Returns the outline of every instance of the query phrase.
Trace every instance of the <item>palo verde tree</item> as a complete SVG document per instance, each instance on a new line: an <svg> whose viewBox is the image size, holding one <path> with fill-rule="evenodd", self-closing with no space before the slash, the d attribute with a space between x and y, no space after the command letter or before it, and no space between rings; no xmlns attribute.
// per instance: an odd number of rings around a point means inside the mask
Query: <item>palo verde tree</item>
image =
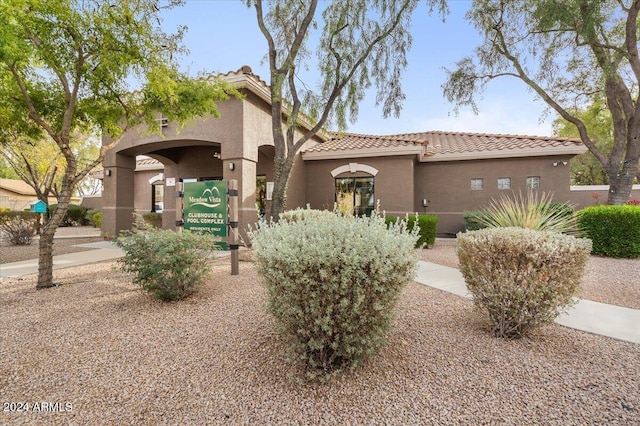
<svg viewBox="0 0 640 426"><path fill-rule="evenodd" d="M192 79L179 73L175 56L184 51L180 41L185 28L179 28L176 34L169 35L159 29L161 9L172 8L181 4L181 0L120 0L111 2L99 0L14 0L0 2L0 144L30 140L51 141L64 159L64 169L58 192L57 208L43 228L39 245L39 271L37 289L53 286L52 255L53 237L68 207L73 188L96 166L101 163L107 151L119 142L124 131L144 122L150 131L159 130L156 114L159 110L168 118L181 124L194 116L217 115L216 102L227 99L232 90L222 82L209 83L201 79ZM108 133L112 138L110 144L101 146L96 156L90 161L81 162L73 148L75 135L90 134L96 132Z"/></svg>
<svg viewBox="0 0 640 426"><path fill-rule="evenodd" d="M513 77L522 81L564 119L575 126L582 141L601 164L608 177L610 187L607 201L611 204L623 204L628 200L634 179L639 174L638 165L640 154L640 104L638 100L638 84L640 80L640 59L638 55L638 13L640 9L640 0L475 0L466 17L484 34L484 43L476 49L477 62L469 56L458 62L455 70L449 72L448 80L443 87L445 96L458 106L470 105L475 108L474 97L491 80L503 77ZM613 143L608 151L597 145L584 122L576 112L586 107L597 96L605 99L612 121Z"/></svg>
<svg viewBox="0 0 640 426"><path fill-rule="evenodd" d="M248 0L247 5L255 8L258 25L267 42L270 74L272 131L275 148L274 165L274 185L270 216L276 220L283 211L286 187L296 154L305 143L329 124L337 124L339 128L345 128L347 119L356 119L359 104L368 89L374 85L377 92L376 104L382 105L384 117L393 113L398 117L404 96L401 86L401 75L407 65L406 54L411 47L410 20L419 0L338 0L322 3L324 10L318 11L318 0L289 0L266 2L259 0ZM308 89L297 72L309 65L307 61L313 52L316 56L321 78L318 93ZM446 0L427 0L431 10L435 7L444 12ZM297 135L304 114L313 124L311 128ZM311 35L318 28L319 20L321 25L317 47L310 46Z"/></svg>

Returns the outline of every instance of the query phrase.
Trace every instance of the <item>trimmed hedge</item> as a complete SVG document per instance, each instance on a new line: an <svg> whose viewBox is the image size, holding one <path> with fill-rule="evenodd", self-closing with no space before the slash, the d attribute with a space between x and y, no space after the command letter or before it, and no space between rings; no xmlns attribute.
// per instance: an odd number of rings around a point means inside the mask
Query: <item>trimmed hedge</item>
<svg viewBox="0 0 640 426"><path fill-rule="evenodd" d="M61 227L79 225L86 225L86 216L89 209L86 207L74 204L69 204L68 208L60 224ZM50 217L54 212L57 207L57 204L51 204L48 206L48 210Z"/></svg>
<svg viewBox="0 0 640 426"><path fill-rule="evenodd" d="M484 212L480 210L475 211L467 211L463 212L463 217L465 225L465 231L473 231L483 229L488 227L478 219Z"/></svg>
<svg viewBox="0 0 640 426"><path fill-rule="evenodd" d="M423 214L418 215L409 215L407 219L407 230L412 231L417 221L419 229L418 233L419 237L415 244L415 248L427 248L434 245L436 236L437 229L438 217L433 215ZM386 216L384 219L388 229L393 224L397 223L399 218L394 216Z"/></svg>
<svg viewBox="0 0 640 426"><path fill-rule="evenodd" d="M433 246L435 242L438 220L437 216L421 214L416 217L415 215L408 217L407 228L410 232L414 227L417 221L419 230L418 233L419 237L416 243L416 248L424 248Z"/></svg>
<svg viewBox="0 0 640 426"><path fill-rule="evenodd" d="M96 225L94 221L94 217L96 213L100 212L100 210L96 209L89 209L86 214L85 219L86 224L89 225L96 227L100 227Z"/></svg>
<svg viewBox="0 0 640 426"><path fill-rule="evenodd" d="M593 254L616 258L640 258L640 207L629 205L600 205L586 208L579 211L578 226L581 233L592 240L593 246Z"/></svg>

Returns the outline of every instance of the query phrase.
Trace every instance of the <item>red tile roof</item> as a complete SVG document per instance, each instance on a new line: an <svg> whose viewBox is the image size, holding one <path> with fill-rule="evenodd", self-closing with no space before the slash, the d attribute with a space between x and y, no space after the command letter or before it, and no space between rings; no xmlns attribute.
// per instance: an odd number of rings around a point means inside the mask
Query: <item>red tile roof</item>
<svg viewBox="0 0 640 426"><path fill-rule="evenodd" d="M421 156L423 161L439 161L499 157L518 157L548 155L578 154L587 150L579 139L556 137L450 132L434 131L416 133L379 136L346 133L342 134L335 133L330 141L317 145L305 150L305 158L310 159L320 159L324 153L328 154L332 153L337 157L342 152L349 151L352 155L367 156L367 151L379 151L386 148L390 155L400 155L402 150L420 146L424 149ZM397 153L393 148L399 148Z"/></svg>
<svg viewBox="0 0 640 426"><path fill-rule="evenodd" d="M305 152L318 152L339 151L381 148L424 146L428 142L424 139L410 135L396 135L380 136L357 134L344 133L342 134L334 134L330 141L320 144L314 146L305 150Z"/></svg>

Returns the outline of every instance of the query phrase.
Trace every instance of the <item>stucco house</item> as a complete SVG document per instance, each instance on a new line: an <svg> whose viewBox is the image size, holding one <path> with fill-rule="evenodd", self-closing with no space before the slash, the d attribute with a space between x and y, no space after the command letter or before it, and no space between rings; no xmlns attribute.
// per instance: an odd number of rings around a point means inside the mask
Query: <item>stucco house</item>
<svg viewBox="0 0 640 426"><path fill-rule="evenodd" d="M22 180L12 179L0 178L0 208L5 209L9 209L13 211L18 211L29 210L31 203L38 200L35 190L28 184ZM56 203L56 197L49 197L49 204Z"/></svg>
<svg viewBox="0 0 640 426"><path fill-rule="evenodd" d="M451 235L463 229L462 212L479 208L501 193L531 189L553 193L556 201L572 201L569 163L572 157L587 150L579 140L566 138L443 132L424 132L398 135L319 134L307 143L297 155L287 190L287 208L305 207L333 209L335 205L345 212L368 213L378 202L387 215L400 215L416 212L425 212L439 216L439 235ZM269 204L269 182L273 181L274 148L271 133L270 98L268 85L246 66L222 76L238 87L245 96L242 100L232 99L219 105L220 118L209 117L197 120L178 132L175 124L158 117L162 124L162 135L150 135L141 128L130 130L103 161L104 187L102 199L103 231L114 234L131 226L133 211L162 211L164 228L175 228L182 215L181 199L176 197L183 181L196 180L237 179L239 183L240 230L259 221L258 204ZM301 123L300 128L309 128L310 123Z"/></svg>
<svg viewBox="0 0 640 426"><path fill-rule="evenodd" d="M380 199L382 208L390 215L402 215L412 212L423 212L439 216L439 234L453 234L464 229L462 215L464 211L476 209L486 204L501 193L531 189L554 193L554 200L570 201L570 173L569 162L573 156L587 151L584 145L575 139L508 135L495 135L448 132L424 132L403 135L381 136L345 134L325 143L306 149L302 156L305 163L307 200L313 208L331 207L344 191L358 193L358 187L364 186L374 194L373 199ZM361 213L372 207L372 199L366 200L356 198Z"/></svg>

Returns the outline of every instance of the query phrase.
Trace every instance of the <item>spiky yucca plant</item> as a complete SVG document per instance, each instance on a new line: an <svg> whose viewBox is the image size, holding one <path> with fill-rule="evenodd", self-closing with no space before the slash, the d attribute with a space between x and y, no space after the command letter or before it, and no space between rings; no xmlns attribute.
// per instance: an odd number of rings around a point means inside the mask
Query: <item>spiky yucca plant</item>
<svg viewBox="0 0 640 426"><path fill-rule="evenodd" d="M529 229L568 233L576 229L577 218L576 214L567 214L567 209L559 209L557 203L552 203L552 194L540 193L528 190L526 196L520 192L510 197L504 193L498 200L493 199L488 207L478 212L474 217L477 221L491 228L502 227L517 227Z"/></svg>

